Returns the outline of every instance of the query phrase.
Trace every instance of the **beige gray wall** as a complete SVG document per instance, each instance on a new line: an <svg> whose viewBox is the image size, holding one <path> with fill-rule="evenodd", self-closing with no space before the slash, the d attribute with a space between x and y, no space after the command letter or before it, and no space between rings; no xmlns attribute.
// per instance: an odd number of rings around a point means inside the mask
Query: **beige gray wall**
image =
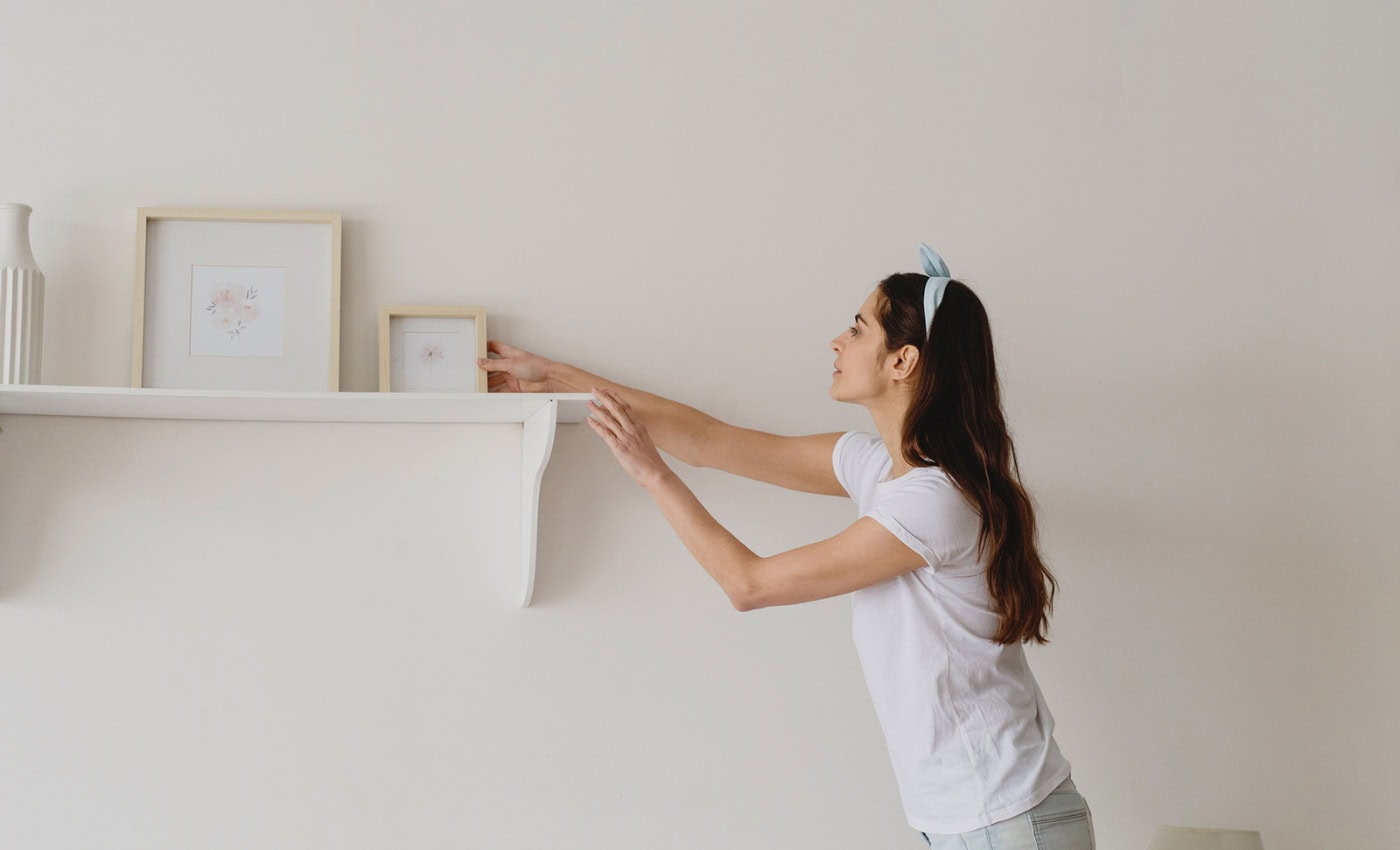
<svg viewBox="0 0 1400 850"><path fill-rule="evenodd" d="M384 302L487 304L493 335L696 405L725 419L789 434L869 426L864 413L827 399L831 339L880 275L916 268L916 242L930 241L987 302L997 335L1009 415L1062 591L1051 646L1032 655L1105 848L1144 848L1154 823L1260 828L1269 850L1400 845L1388 808L1400 794L1397 494L1400 421L1400 114L1395 3L514 3L263 2L8 4L0 31L0 199L33 204L33 248L50 281L45 378L59 384L122 385L128 373L134 208L149 205L329 208L345 214L343 388L376 386L375 311ZM543 492L537 607L512 609L498 565L513 540L511 429L122 422L7 417L0 440L0 845L17 848L922 847L906 826L849 639L847 601L736 615L589 430L562 428ZM854 516L850 505L681 468L705 504L754 549L769 553L835 533Z"/></svg>

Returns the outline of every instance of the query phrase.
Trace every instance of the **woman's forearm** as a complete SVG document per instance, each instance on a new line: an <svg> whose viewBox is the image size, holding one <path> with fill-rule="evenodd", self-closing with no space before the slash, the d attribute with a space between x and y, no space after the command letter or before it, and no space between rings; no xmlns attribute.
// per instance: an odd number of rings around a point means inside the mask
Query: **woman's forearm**
<svg viewBox="0 0 1400 850"><path fill-rule="evenodd" d="M722 588L735 608L740 611L751 610L756 595L753 583L754 565L760 558L720 524L703 506L684 482L673 473L667 473L644 485L666 518L691 554Z"/></svg>
<svg viewBox="0 0 1400 850"><path fill-rule="evenodd" d="M558 387L560 392L589 393L595 387L609 388L623 398L632 408L658 447L691 466L706 466L706 447L710 428L717 420L697 409L663 397L613 382L573 366L555 362L547 366L547 376L551 384Z"/></svg>

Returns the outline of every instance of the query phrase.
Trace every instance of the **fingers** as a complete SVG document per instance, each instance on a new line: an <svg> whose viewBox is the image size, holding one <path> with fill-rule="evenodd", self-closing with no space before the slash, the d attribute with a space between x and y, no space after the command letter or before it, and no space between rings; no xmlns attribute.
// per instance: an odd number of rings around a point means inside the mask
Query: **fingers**
<svg viewBox="0 0 1400 850"><path fill-rule="evenodd" d="M520 392L519 381L512 375L514 363L511 359L478 359L478 366L487 373L487 384L488 392Z"/></svg>
<svg viewBox="0 0 1400 850"><path fill-rule="evenodd" d="M621 433L635 434L640 430L634 421L632 409L622 398L612 391L607 389L593 388L594 397L598 402L590 401L590 405L597 409L606 411L612 421L619 426L614 429Z"/></svg>
<svg viewBox="0 0 1400 850"><path fill-rule="evenodd" d="M598 421L618 437L631 436L635 433L630 427L630 423L623 422L614 412L607 409L590 400L589 405L592 419Z"/></svg>
<svg viewBox="0 0 1400 850"><path fill-rule="evenodd" d="M625 432L622 426L610 410L600 406L593 400L588 401L590 412L589 421L596 423L606 429L610 435L619 437Z"/></svg>
<svg viewBox="0 0 1400 850"><path fill-rule="evenodd" d="M505 358L499 359L494 359L478 358L478 365L489 373L498 372L509 372L513 367L513 362L509 359Z"/></svg>
<svg viewBox="0 0 1400 850"><path fill-rule="evenodd" d="M510 360L500 359L494 360L483 358L478 358L478 367L487 373L487 392L519 392L518 384L511 372L512 364Z"/></svg>
<svg viewBox="0 0 1400 850"><path fill-rule="evenodd" d="M589 402L590 414L586 420L605 441L617 459L625 463L625 458L634 457L641 449L641 445L635 432L627 429L624 425L630 425L630 421L623 417L619 417L615 411L590 398Z"/></svg>
<svg viewBox="0 0 1400 850"><path fill-rule="evenodd" d="M619 451L619 447L617 438L611 430L610 430L598 420L591 416L586 420L596 433L602 437L615 454Z"/></svg>
<svg viewBox="0 0 1400 850"><path fill-rule="evenodd" d="M494 340L488 340L487 347L488 353L494 353L504 357L508 357L517 356L522 350L508 344Z"/></svg>

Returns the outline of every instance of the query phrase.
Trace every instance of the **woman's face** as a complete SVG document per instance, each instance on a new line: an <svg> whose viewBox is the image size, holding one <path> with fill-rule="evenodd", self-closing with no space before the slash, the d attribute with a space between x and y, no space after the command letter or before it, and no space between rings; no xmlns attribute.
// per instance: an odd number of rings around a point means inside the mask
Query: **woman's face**
<svg viewBox="0 0 1400 850"><path fill-rule="evenodd" d="M830 394L833 400L858 403L875 398L888 389L890 378L885 372L887 353L885 349L885 335L875 313L881 293L876 288L867 298L853 319L851 327L830 342L836 357Z"/></svg>

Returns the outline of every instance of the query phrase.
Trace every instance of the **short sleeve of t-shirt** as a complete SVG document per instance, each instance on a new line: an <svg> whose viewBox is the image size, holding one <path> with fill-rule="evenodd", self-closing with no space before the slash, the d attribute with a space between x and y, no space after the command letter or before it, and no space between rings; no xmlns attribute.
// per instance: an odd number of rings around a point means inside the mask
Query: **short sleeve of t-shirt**
<svg viewBox="0 0 1400 850"><path fill-rule="evenodd" d="M833 454L833 464L838 480L857 503L861 516L872 518L925 560L929 567L940 573L974 572L981 569L977 556L977 539L980 532L980 517L942 470L936 467L918 468L892 481L879 480L890 466L889 454L878 436L850 431L839 439Z"/></svg>
<svg viewBox="0 0 1400 850"><path fill-rule="evenodd" d="M863 493L872 488L878 480L884 460L889 458L882 441L878 436L851 430L839 438L833 451L833 468L839 482L850 496L860 504Z"/></svg>

